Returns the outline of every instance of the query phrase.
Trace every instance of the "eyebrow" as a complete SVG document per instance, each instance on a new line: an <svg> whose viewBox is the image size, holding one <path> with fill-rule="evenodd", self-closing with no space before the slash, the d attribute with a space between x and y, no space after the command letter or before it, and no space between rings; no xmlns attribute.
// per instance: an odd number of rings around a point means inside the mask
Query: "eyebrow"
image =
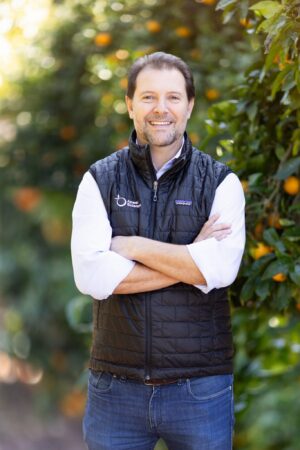
<svg viewBox="0 0 300 450"><path fill-rule="evenodd" d="M147 91L143 91L139 94L141 95L148 94L154 94L157 92L148 90ZM167 93L167 94L171 94L182 95L182 93L178 91L170 91L168 92Z"/></svg>

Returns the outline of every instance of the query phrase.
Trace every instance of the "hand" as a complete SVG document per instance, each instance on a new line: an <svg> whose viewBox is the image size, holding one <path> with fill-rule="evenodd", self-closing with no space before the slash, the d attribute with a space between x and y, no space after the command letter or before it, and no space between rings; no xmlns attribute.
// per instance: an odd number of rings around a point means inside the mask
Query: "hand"
<svg viewBox="0 0 300 450"><path fill-rule="evenodd" d="M113 239L112 237L110 249L111 250L128 259L134 260L134 245L135 237L133 236L115 236Z"/></svg>
<svg viewBox="0 0 300 450"><path fill-rule="evenodd" d="M211 216L208 221L204 224L200 232L196 238L195 238L194 242L199 242L206 239L210 238L214 238L218 240L219 241L226 238L231 232L231 225L229 224L222 223L216 224L216 221L219 219L220 215L218 214L214 214L216 215Z"/></svg>

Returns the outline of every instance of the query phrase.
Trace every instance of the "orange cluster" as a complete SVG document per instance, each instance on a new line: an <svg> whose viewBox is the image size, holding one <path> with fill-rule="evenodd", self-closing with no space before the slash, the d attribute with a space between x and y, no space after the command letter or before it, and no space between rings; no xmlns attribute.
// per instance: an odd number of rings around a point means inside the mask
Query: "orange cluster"
<svg viewBox="0 0 300 450"><path fill-rule="evenodd" d="M35 209L39 204L41 200L42 195L39 189L38 188L30 187L23 187L16 190L13 196L13 201L16 207L22 211L27 212L29 212Z"/></svg>
<svg viewBox="0 0 300 450"><path fill-rule="evenodd" d="M110 33L106 32L101 32L97 34L94 39L95 44L100 47L105 47L111 44L112 40L112 37Z"/></svg>

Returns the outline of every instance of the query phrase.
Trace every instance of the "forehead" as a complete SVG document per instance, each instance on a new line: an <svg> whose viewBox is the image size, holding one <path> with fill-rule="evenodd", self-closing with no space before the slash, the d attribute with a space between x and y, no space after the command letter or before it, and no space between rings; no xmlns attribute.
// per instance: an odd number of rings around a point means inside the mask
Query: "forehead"
<svg viewBox="0 0 300 450"><path fill-rule="evenodd" d="M165 68L163 69L157 69L149 67L145 67L138 75L136 81L136 94L146 91L159 92L176 91L182 93L186 93L186 86L184 77L180 71L174 68L170 69Z"/></svg>

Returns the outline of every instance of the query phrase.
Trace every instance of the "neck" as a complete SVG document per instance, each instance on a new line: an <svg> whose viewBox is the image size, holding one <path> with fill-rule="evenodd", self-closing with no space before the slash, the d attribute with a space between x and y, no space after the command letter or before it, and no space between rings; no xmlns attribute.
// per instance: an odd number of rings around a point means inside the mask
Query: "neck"
<svg viewBox="0 0 300 450"><path fill-rule="evenodd" d="M182 146L182 137L180 140L175 142L169 146L159 147L161 146L150 146L150 151L153 164L156 170L159 170L163 165L174 157Z"/></svg>

